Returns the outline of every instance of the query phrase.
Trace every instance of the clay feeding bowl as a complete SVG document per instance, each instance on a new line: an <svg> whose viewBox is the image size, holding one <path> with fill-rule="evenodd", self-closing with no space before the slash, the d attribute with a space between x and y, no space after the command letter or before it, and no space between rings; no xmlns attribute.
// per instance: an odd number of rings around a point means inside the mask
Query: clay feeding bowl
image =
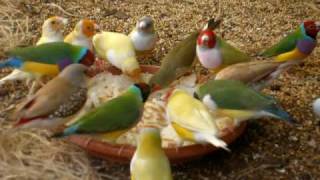
<svg viewBox="0 0 320 180"><path fill-rule="evenodd" d="M88 136L79 136L75 135L69 137L68 140L77 145L81 147L85 150L90 154L97 157L108 160L123 163L129 163L135 151L136 147L131 145L123 144L113 144L95 139ZM164 148L164 150L169 159L173 163L179 163L199 158L203 156L214 152L219 149L209 144L194 144L180 147L176 147ZM242 123L241 125L234 129L234 131L226 134L221 138L228 144L229 144L236 140L244 131L246 127L246 123ZM141 65L142 72L148 73L155 73L159 68L158 66L148 65ZM103 69L108 71L115 75L121 74L120 70L110 66ZM102 70L98 70L96 69L93 75Z"/></svg>

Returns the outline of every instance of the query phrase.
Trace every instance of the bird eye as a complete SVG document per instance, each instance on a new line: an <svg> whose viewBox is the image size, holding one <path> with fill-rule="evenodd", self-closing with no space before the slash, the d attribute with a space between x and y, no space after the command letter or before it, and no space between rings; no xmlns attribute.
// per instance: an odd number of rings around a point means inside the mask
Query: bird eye
<svg viewBox="0 0 320 180"><path fill-rule="evenodd" d="M56 24L56 21L51 21L52 26L53 25Z"/></svg>

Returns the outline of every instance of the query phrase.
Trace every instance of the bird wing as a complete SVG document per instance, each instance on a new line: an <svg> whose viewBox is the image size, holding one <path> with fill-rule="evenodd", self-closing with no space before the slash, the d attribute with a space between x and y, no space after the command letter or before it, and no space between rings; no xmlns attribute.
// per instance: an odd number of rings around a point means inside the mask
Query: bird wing
<svg viewBox="0 0 320 180"><path fill-rule="evenodd" d="M269 57L277 56L277 55L291 51L295 49L297 42L299 39L303 38L303 34L300 28L300 26L297 30L289 34L281 40L280 41L280 42L274 45L263 52L261 54L262 56Z"/></svg>
<svg viewBox="0 0 320 180"><path fill-rule="evenodd" d="M223 40L219 37L217 37L218 41L218 44L220 49L223 62L222 61L223 66L227 66L233 64L241 62L245 62L250 60L250 57L244 53L227 43L227 42Z"/></svg>
<svg viewBox="0 0 320 180"><path fill-rule="evenodd" d="M76 126L77 128L76 132L81 133L106 133L108 132L122 130L130 128L138 122L142 113L143 104L140 99L131 93L127 93L106 102L102 105L88 113L82 117L77 121L70 126Z"/></svg>
<svg viewBox="0 0 320 180"><path fill-rule="evenodd" d="M62 105L68 101L70 96L78 90L69 83L63 79L59 78L57 78L51 81L42 88L31 98L24 102L18 111L24 117L22 118L27 118L42 117L47 116L54 112Z"/></svg>

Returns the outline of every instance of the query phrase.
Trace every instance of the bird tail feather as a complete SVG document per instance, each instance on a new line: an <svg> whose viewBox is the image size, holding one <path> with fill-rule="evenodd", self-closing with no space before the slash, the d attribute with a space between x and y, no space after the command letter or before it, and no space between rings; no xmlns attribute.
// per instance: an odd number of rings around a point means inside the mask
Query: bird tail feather
<svg viewBox="0 0 320 180"><path fill-rule="evenodd" d="M288 122L292 124L294 124L298 122L290 115L284 110L282 108L275 105L272 106L264 110L269 113L274 117Z"/></svg>
<svg viewBox="0 0 320 180"><path fill-rule="evenodd" d="M202 138L206 141L217 147L222 148L225 150L230 152L230 149L228 148L226 143L222 140L211 134L202 134Z"/></svg>
<svg viewBox="0 0 320 180"><path fill-rule="evenodd" d="M15 68L19 68L21 67L23 63L20 59L13 57L11 58L10 58L1 62L0 63L0 69L10 67Z"/></svg>
<svg viewBox="0 0 320 180"><path fill-rule="evenodd" d="M60 132L58 132L52 135L51 137L54 138L61 138L69 136L73 134L75 134L78 129L78 126L77 125L73 125L69 127Z"/></svg>

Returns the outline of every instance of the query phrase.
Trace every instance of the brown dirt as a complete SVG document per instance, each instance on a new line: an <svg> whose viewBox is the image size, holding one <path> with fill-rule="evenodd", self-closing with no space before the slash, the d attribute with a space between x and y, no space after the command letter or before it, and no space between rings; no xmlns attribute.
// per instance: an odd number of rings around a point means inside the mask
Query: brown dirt
<svg viewBox="0 0 320 180"><path fill-rule="evenodd" d="M301 124L296 127L290 126L280 121L265 119L250 122L247 130L241 138L231 146L232 153L221 151L198 160L178 166L173 167L174 179L320 179L320 125L311 111L311 103L315 98L320 96L320 59L320 48L317 48L304 64L297 66L281 76L266 92L278 98L280 102ZM27 30L25 24L22 24L19 32L18 23L1 22L0 30L10 27L5 31L0 31L0 42L7 42L0 45L1 52L8 49L8 46L30 44L35 42L39 36L41 24L48 17L52 15L61 15L69 18L71 24L65 32L69 32L73 25L82 17L91 18L97 21L103 30L122 32L128 33L138 18L146 14L150 15L155 19L160 38L154 56L144 63L157 64L164 55L174 44L184 38L188 33L200 28L207 19L218 14L218 1L192 0L156 0L152 1L136 0L118 0L112 1L104 0L72 1L22 0L18 1L0 0L0 15L7 14L1 20L6 20L10 17L15 20L23 20L28 19ZM293 30L303 19L316 19L319 15L319 11L313 1L289 0L221 0L220 5L223 15L224 21L218 33L235 46L252 55L276 42L288 32ZM54 177L62 179L71 179L76 177L84 179L129 179L129 167L125 165L120 165L87 156L82 153L81 158L88 161L94 169L90 171L94 176L77 172L74 177L63 174L49 176L47 171L41 172L44 176L28 176L26 171L22 179L35 179L43 177ZM7 90L17 89L13 94L0 96L0 110L6 109L9 105L18 103L24 96L26 89L18 83L1 90L0 94ZM8 120L9 112L0 112L0 125L5 129L12 123ZM50 142L54 146L64 148L71 152L79 153L79 149L66 143ZM21 33L16 36L25 37L16 39L12 42L6 35L11 31ZM70 14L65 14L55 7L48 5L49 2L57 4ZM9 6L17 11L5 11L4 7ZM29 148L33 151L37 146ZM56 155L64 153L58 151Z"/></svg>

